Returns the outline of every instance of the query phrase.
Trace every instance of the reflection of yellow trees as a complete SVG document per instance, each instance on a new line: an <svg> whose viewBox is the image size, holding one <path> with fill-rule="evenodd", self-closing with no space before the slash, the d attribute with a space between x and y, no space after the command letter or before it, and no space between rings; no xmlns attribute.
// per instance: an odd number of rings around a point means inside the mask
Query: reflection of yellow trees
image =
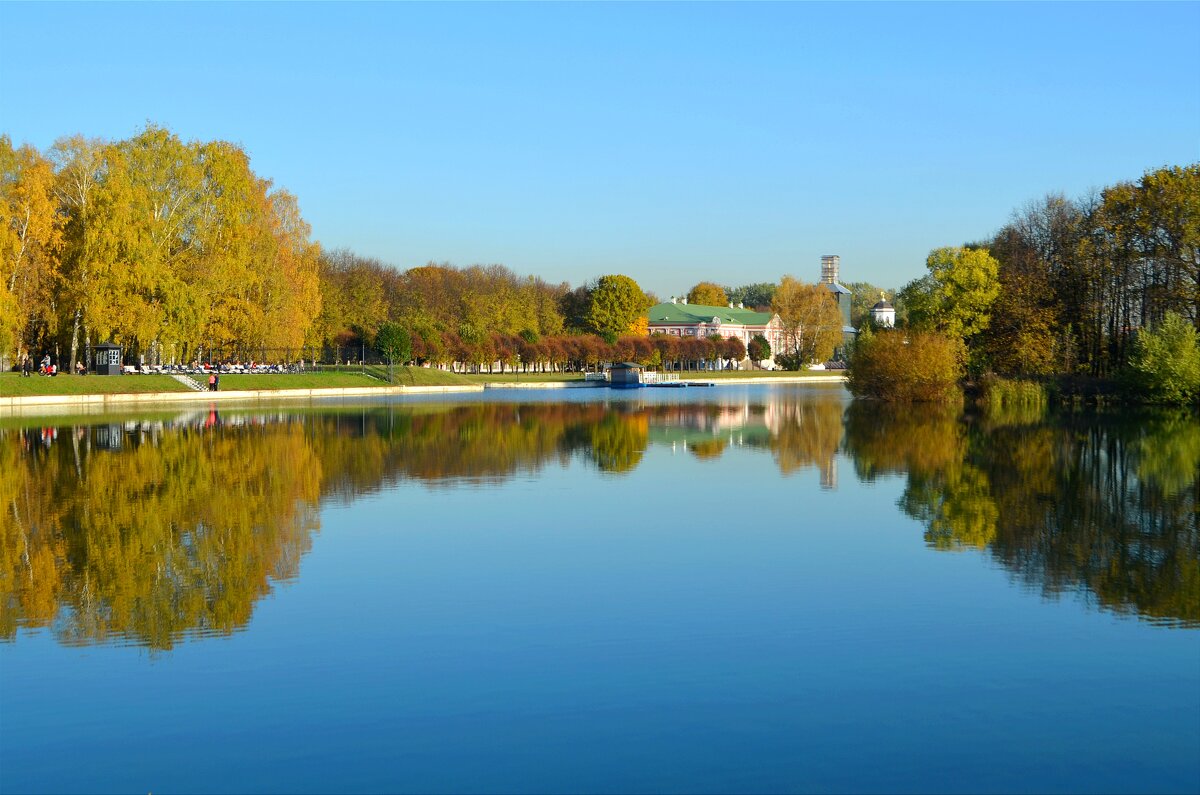
<svg viewBox="0 0 1200 795"><path fill-rule="evenodd" d="M937 404L922 405L918 408L880 403L855 401L847 410L845 421L847 450L853 454L856 471L861 479L871 481L881 475L910 472L927 473L939 472L966 456L966 430L959 410Z"/></svg>
<svg viewBox="0 0 1200 795"><path fill-rule="evenodd" d="M23 437L20 444L0 444L0 637L12 637L19 621L26 620L37 625L44 625L53 620L57 612L58 596L61 584L56 574L57 564L65 555L62 539L46 532L46 528L55 526L61 519L57 515L60 507L44 497L40 489L33 488L23 462L23 447L27 446ZM52 477L53 468L49 465L41 467Z"/></svg>
<svg viewBox="0 0 1200 795"><path fill-rule="evenodd" d="M350 497L407 477L431 484L497 480L521 471L534 472L549 461L564 460L574 449L588 445L588 429L607 415L605 406L598 404L549 404L523 405L486 403L418 410L393 408L353 415L312 417L309 421L312 443L328 475L322 492Z"/></svg>
<svg viewBox="0 0 1200 795"><path fill-rule="evenodd" d="M836 455L841 445L844 430L843 419L843 404L836 396L831 395L798 401L777 404L778 419L773 428L769 446L782 473L786 475L807 467L824 465Z"/></svg>
<svg viewBox="0 0 1200 795"><path fill-rule="evenodd" d="M975 467L965 463L960 466L951 467L933 478L913 478L900 501L901 506L908 514L926 523L925 541L931 546L945 550L966 547L985 549L996 537L998 509L991 493L987 476Z"/></svg>
<svg viewBox="0 0 1200 795"><path fill-rule="evenodd" d="M710 460L719 458L726 448L728 443L724 437L715 437L710 439L691 442L688 443L688 448L698 459L705 460Z"/></svg>
<svg viewBox="0 0 1200 795"><path fill-rule="evenodd" d="M1082 583L1107 609L1191 624L1200 623L1200 535L1197 531L1197 506L1200 502L1200 425L1194 417L1132 418L1122 424L1090 417L1023 425L1011 421L971 426L958 416L925 406L918 412L857 403L847 413L847 449L854 455L857 471L867 479L889 472L908 476L900 507L926 525L926 541L936 549L985 548L1009 569L1053 594L1077 589Z"/></svg>
<svg viewBox="0 0 1200 795"><path fill-rule="evenodd" d="M254 431L170 432L153 443L131 443L119 451L91 449L89 432L44 450L34 447L11 459L17 439L5 440L4 516L0 521L0 566L4 572L3 631L10 638L18 625L52 626L63 640L81 642L121 637L156 648L170 648L180 636L190 632L230 633L248 622L254 602L270 590L272 581L294 577L315 525L321 471L299 425L277 425Z"/></svg>
<svg viewBox="0 0 1200 795"><path fill-rule="evenodd" d="M891 473L908 477L900 507L925 524L927 542L936 549L985 548L1005 566L1053 593L1087 587L1106 607L1164 619L1200 622L1200 542L1195 509L1200 500L1200 426L1191 416L1141 418L1123 425L1076 419L1067 424L970 424L953 410L854 404L844 415L842 401L782 396L764 408L735 402L728 405L480 404L379 408L208 428L170 427L128 433L119 426L63 429L50 445L35 431L0 431L0 637L11 638L21 626L50 628L66 642L123 639L165 649L188 633L229 633L248 623L255 603L276 581L295 576L325 498L350 498L406 479L431 485L502 478L579 457L610 473L629 472L642 462L653 428L669 442L682 436L697 457L717 456L732 443L769 447L783 473L828 462L844 444L864 480Z"/></svg>
<svg viewBox="0 0 1200 795"><path fill-rule="evenodd" d="M905 512L926 524L926 542L937 549L984 548L995 538L998 515L987 474L967 461L968 436L959 411L953 408L935 405L919 407L857 402L847 412L847 446L855 458L855 465L861 476L870 479L884 473L908 473L908 485L899 504Z"/></svg>
<svg viewBox="0 0 1200 795"><path fill-rule="evenodd" d="M592 425L590 435L592 457L601 471L613 473L624 473L632 470L640 463L648 444L649 418L644 412L629 414L610 410L599 422Z"/></svg>

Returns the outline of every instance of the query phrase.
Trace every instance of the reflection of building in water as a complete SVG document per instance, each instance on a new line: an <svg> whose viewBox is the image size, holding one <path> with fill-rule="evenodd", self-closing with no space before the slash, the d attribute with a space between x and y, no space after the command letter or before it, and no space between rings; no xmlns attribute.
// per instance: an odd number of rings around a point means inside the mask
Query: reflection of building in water
<svg viewBox="0 0 1200 795"><path fill-rule="evenodd" d="M796 401L776 400L759 403L743 400L721 404L654 406L644 407L650 414L649 442L670 447L673 453L686 452L701 460L716 460L730 448L747 448L772 451L783 475L809 469L818 470L822 489L835 490L838 483L837 456L842 436L842 402L837 399L806 399Z"/></svg>
<svg viewBox="0 0 1200 795"><path fill-rule="evenodd" d="M835 454L831 453L825 459L820 468L820 485L822 489L829 490L836 490L838 485L838 473L837 458Z"/></svg>
<svg viewBox="0 0 1200 795"><path fill-rule="evenodd" d="M118 451L123 447L124 429L121 425L113 424L97 426L93 429L93 442L98 449L105 450Z"/></svg>

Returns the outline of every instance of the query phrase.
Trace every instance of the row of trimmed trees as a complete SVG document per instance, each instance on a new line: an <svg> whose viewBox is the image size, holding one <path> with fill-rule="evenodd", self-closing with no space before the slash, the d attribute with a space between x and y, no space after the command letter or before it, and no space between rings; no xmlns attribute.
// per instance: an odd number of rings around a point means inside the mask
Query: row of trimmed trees
<svg viewBox="0 0 1200 795"><path fill-rule="evenodd" d="M743 360L747 354L747 348L740 339L719 337L677 337L659 334L621 336L612 341L593 334L542 336L527 331L519 334L491 333L468 339L457 333L425 329L413 334L398 324L384 323L376 337L376 347L396 363L428 364L433 366L477 372L493 372L496 367L502 372L554 372L600 370L605 363L628 361L651 367L680 370L720 369ZM750 346L765 359L770 355L769 347L763 347L764 340L756 339Z"/></svg>

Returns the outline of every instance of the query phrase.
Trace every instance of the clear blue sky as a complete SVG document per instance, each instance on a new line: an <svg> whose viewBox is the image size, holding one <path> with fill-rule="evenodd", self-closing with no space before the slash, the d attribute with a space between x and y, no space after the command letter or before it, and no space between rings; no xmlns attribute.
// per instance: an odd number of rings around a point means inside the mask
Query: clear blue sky
<svg viewBox="0 0 1200 795"><path fill-rule="evenodd" d="M0 131L42 148L70 132L113 139L131 137L150 119L186 139L233 140L248 149L255 171L296 194L317 240L406 268L433 261L493 263L574 285L604 273L626 273L665 298L705 279L727 284L777 280L784 272L815 281L822 253L841 254L843 279L898 286L920 274L929 249L988 237L1022 204L1059 190L1073 197L1160 166L1200 161L1200 4L1192 3L419 4L203 4L5 3L0 6Z"/></svg>

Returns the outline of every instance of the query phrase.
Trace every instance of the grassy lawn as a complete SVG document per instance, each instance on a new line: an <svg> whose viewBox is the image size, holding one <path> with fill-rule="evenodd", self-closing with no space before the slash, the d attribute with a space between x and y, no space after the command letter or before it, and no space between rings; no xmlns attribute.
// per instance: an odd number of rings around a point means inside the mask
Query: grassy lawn
<svg viewBox="0 0 1200 795"><path fill-rule="evenodd" d="M0 397L17 396L168 392L188 391L185 386L166 375L83 376L61 375L53 378L38 376L23 378L18 373L0 373ZM288 374L222 374L220 380L221 391L370 387L384 387L389 385L380 378L349 371L324 371ZM457 374L432 368L396 367L396 386L417 386L481 385L487 382L505 383L520 382L524 383L582 381L581 373L529 373ZM750 379L784 376L844 375L844 371L684 371L678 375L683 380ZM206 386L207 376L197 375L193 379ZM377 373L386 378L386 367Z"/></svg>
<svg viewBox="0 0 1200 795"><path fill-rule="evenodd" d="M371 376L354 370L338 371L322 371L292 374L221 374L220 379L220 390L262 390L366 387L408 386L438 386L461 385L476 383L453 373L430 368L410 367L395 367L395 384L386 383L387 367L370 367ZM207 383L205 376L194 376L203 383Z"/></svg>
<svg viewBox="0 0 1200 795"><path fill-rule="evenodd" d="M385 387L386 383L358 372L310 372L306 373L248 374L219 374L219 390L224 391L335 388L366 387ZM197 380L203 386L207 386L207 375L193 375L193 379Z"/></svg>
<svg viewBox="0 0 1200 795"><path fill-rule="evenodd" d="M189 391L186 387L168 376L162 375L81 376L73 375L62 375L51 377L33 375L26 378L17 373L0 373L0 397L95 394L172 392Z"/></svg>
<svg viewBox="0 0 1200 795"><path fill-rule="evenodd" d="M583 374L576 372L563 373L559 372L548 372L544 373L532 372L515 374L510 371L503 374L498 372L492 373L467 374L459 375L469 383L478 384L489 383L502 383L523 382L527 383L544 382L575 381L583 381Z"/></svg>
<svg viewBox="0 0 1200 795"><path fill-rule="evenodd" d="M399 366L394 368L395 386L457 386L478 384L479 382L458 374L433 368ZM387 366L372 368L380 378L387 379Z"/></svg>
<svg viewBox="0 0 1200 795"><path fill-rule="evenodd" d="M0 397L14 396L180 392L189 391L187 387L167 375L79 376L62 375L54 377L32 376L26 379L15 373L0 373ZM357 371L319 371L293 374L221 374L220 391L371 387L378 388L390 386L384 381ZM478 384L482 382L440 370L402 367L396 369L396 385L410 386ZM190 376L203 386L207 386L207 375Z"/></svg>

